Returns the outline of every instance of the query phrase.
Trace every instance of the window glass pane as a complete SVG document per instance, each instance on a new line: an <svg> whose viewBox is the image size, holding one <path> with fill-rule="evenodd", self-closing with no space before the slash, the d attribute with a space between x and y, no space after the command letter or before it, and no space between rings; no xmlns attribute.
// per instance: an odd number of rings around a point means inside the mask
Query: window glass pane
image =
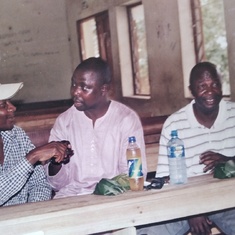
<svg viewBox="0 0 235 235"><path fill-rule="evenodd" d="M98 39L97 35L96 22L94 17L90 18L81 22L80 26L81 38L81 47L82 59L84 60L90 57L98 57L100 56L99 52Z"/></svg>
<svg viewBox="0 0 235 235"><path fill-rule="evenodd" d="M150 95L150 90L148 70L147 52L146 45L146 38L145 25L144 16L143 5L138 5L129 8L129 17L130 21L129 23L130 27L130 31L132 56L132 60L134 79L134 91L135 95Z"/></svg>
<svg viewBox="0 0 235 235"><path fill-rule="evenodd" d="M202 16L203 27L204 41L205 52L206 56L206 60L210 61L216 64L220 70L223 79L222 83L223 87L223 95L230 95L229 74L228 65L227 44L225 24L224 17L224 13L223 0L200 0L201 4Z"/></svg>

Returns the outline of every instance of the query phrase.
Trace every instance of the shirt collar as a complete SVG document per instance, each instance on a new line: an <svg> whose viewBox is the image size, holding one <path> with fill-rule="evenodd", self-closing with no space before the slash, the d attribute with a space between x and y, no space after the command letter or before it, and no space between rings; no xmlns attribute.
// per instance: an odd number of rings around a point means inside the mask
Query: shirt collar
<svg viewBox="0 0 235 235"><path fill-rule="evenodd" d="M14 126L12 130L2 131L0 131L0 136L1 134L2 138L8 141L12 140L14 137L14 130L13 132Z"/></svg>
<svg viewBox="0 0 235 235"><path fill-rule="evenodd" d="M186 111L185 109L190 125L193 127L196 127L205 128L205 126L201 125L197 120L194 114L193 107L193 105L195 102L194 98L186 107ZM224 122L226 119L226 114L227 110L226 107L226 103L223 99L220 101L219 108L219 112L217 117L212 127L219 124Z"/></svg>

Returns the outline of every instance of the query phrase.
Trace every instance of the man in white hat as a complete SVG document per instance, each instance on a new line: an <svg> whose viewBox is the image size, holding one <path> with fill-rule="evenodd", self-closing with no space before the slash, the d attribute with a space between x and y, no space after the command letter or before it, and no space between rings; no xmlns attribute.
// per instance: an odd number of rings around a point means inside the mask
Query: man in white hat
<svg viewBox="0 0 235 235"><path fill-rule="evenodd" d="M4 206L47 200L51 199L51 188L47 180L42 165L39 163L50 160L54 156L56 162L61 163L65 156L65 150L69 147L66 143L54 142L49 143L41 147L35 148L26 134L22 129L14 125L14 114L16 110L15 106L8 100L11 98L23 87L23 83L15 83L11 84L0 84L0 206Z"/></svg>

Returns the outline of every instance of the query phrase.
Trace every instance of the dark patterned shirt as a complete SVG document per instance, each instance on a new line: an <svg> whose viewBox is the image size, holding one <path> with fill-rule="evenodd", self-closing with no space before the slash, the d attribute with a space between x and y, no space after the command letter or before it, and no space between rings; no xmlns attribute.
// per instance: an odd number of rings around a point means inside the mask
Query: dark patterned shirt
<svg viewBox="0 0 235 235"><path fill-rule="evenodd" d="M28 202L33 202L47 200L51 199L51 187L47 181L45 173L42 165L37 165L35 167L29 163L25 157L29 151L35 147L32 143L29 138L26 134L20 127L14 126L13 130L5 131L1 131L0 134L2 136L4 147L3 146L4 156L4 161L3 165L0 165L0 206L6 206L18 204L22 204Z"/></svg>

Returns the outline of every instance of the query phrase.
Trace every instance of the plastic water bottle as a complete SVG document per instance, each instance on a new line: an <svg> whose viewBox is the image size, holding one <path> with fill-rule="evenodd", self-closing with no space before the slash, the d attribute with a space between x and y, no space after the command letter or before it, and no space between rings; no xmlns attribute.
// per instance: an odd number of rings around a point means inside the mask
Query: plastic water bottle
<svg viewBox="0 0 235 235"><path fill-rule="evenodd" d="M144 178L142 170L142 166L141 151L139 147L136 142L136 138L133 136L131 137L129 137L129 141L126 153L127 160L128 166L128 173L130 185L130 189L133 191L138 191L143 190L144 184Z"/></svg>
<svg viewBox="0 0 235 235"><path fill-rule="evenodd" d="M171 138L167 145L167 150L169 166L170 178L170 184L183 184L187 182L187 170L185 160L185 153L184 144L182 140L178 138L178 134L177 130L172 130L171 133Z"/></svg>

